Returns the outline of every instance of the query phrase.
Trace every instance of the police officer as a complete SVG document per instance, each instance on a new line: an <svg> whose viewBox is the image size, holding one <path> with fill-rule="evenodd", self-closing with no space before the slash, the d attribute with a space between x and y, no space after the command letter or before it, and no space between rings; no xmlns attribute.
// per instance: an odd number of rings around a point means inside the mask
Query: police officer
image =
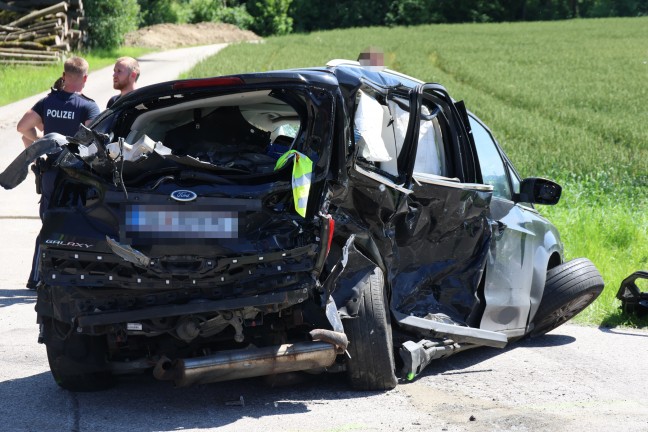
<svg viewBox="0 0 648 432"><path fill-rule="evenodd" d="M81 123L88 124L99 114L100 110L94 101L81 94L87 80L88 64L86 60L80 57L71 57L64 63L63 86L61 90L51 92L44 98L40 100L28 111L24 115L17 125L17 130L22 136L26 147L40 137L37 129L41 130L46 134L54 132L73 137Z"/></svg>
<svg viewBox="0 0 648 432"><path fill-rule="evenodd" d="M39 130L45 134L52 133L57 133L67 136L74 136L78 129L80 124L88 125L100 112L98 105L91 99L81 94L87 80L88 62L80 57L71 57L65 61L63 74L62 74L63 86L58 90L53 89L47 96L37 102L30 110L26 112L18 123L17 130L22 136L23 144L27 147L41 137ZM42 173L40 184L41 197L39 211L41 219L43 219L44 211L48 208L51 195L53 191L57 170L51 169ZM38 281L38 270L39 240L37 237L37 244L30 277L26 288L35 289ZM54 157L48 155L48 161L52 161Z"/></svg>

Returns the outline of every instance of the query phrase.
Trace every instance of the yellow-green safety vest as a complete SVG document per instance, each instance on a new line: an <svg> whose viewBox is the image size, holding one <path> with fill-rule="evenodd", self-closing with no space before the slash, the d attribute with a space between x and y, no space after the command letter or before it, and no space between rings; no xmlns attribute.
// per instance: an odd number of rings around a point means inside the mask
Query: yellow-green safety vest
<svg viewBox="0 0 648 432"><path fill-rule="evenodd" d="M305 155L295 150L290 150L277 159L275 170L282 168L288 160L294 157L292 176L292 186L295 209L300 216L305 217L311 181L312 171L312 161Z"/></svg>

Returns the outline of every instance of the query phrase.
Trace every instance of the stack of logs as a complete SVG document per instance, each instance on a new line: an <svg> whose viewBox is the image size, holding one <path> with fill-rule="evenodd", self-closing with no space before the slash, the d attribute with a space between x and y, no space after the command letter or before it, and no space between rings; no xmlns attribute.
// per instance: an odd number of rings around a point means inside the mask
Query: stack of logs
<svg viewBox="0 0 648 432"><path fill-rule="evenodd" d="M19 2L0 2L0 6L10 7L14 4L18 3L22 6L29 3L40 6L51 4L43 9L33 10L25 15L5 25L0 25L0 64L17 64L48 65L59 62L67 57L71 50L77 50L81 48L84 37L83 31L78 29L83 26L83 9L82 0L64 1L55 2L51 0L30 0Z"/></svg>

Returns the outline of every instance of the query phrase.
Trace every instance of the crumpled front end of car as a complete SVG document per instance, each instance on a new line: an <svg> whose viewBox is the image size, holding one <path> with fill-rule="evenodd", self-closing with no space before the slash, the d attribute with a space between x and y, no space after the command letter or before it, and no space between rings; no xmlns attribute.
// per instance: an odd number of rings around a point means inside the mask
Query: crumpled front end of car
<svg viewBox="0 0 648 432"><path fill-rule="evenodd" d="M149 98L117 106L91 130L83 129L63 150L57 160L58 175L56 189L41 232L41 286L36 309L44 326L43 339L50 349L52 334L73 331L76 335L106 339L106 350L97 354L97 369L125 373L149 368L157 364L156 376L182 385L305 369L316 370L331 366L347 344L338 317L327 318L325 297L320 279L332 236L333 220L325 214L323 194L332 148L334 92L293 82L246 87L232 87L227 81L222 88L179 86ZM228 373L214 371L224 365Z"/></svg>

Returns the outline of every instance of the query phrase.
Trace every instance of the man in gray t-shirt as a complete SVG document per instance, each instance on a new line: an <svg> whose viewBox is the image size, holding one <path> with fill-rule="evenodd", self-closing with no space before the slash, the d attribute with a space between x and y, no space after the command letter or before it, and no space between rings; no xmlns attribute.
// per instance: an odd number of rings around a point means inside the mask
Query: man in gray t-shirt
<svg viewBox="0 0 648 432"><path fill-rule="evenodd" d="M120 93L111 97L108 102L106 108L110 108L119 98L135 90L137 81L140 75L140 67L138 61L131 57L121 57L116 60L113 71L113 88L120 91Z"/></svg>

